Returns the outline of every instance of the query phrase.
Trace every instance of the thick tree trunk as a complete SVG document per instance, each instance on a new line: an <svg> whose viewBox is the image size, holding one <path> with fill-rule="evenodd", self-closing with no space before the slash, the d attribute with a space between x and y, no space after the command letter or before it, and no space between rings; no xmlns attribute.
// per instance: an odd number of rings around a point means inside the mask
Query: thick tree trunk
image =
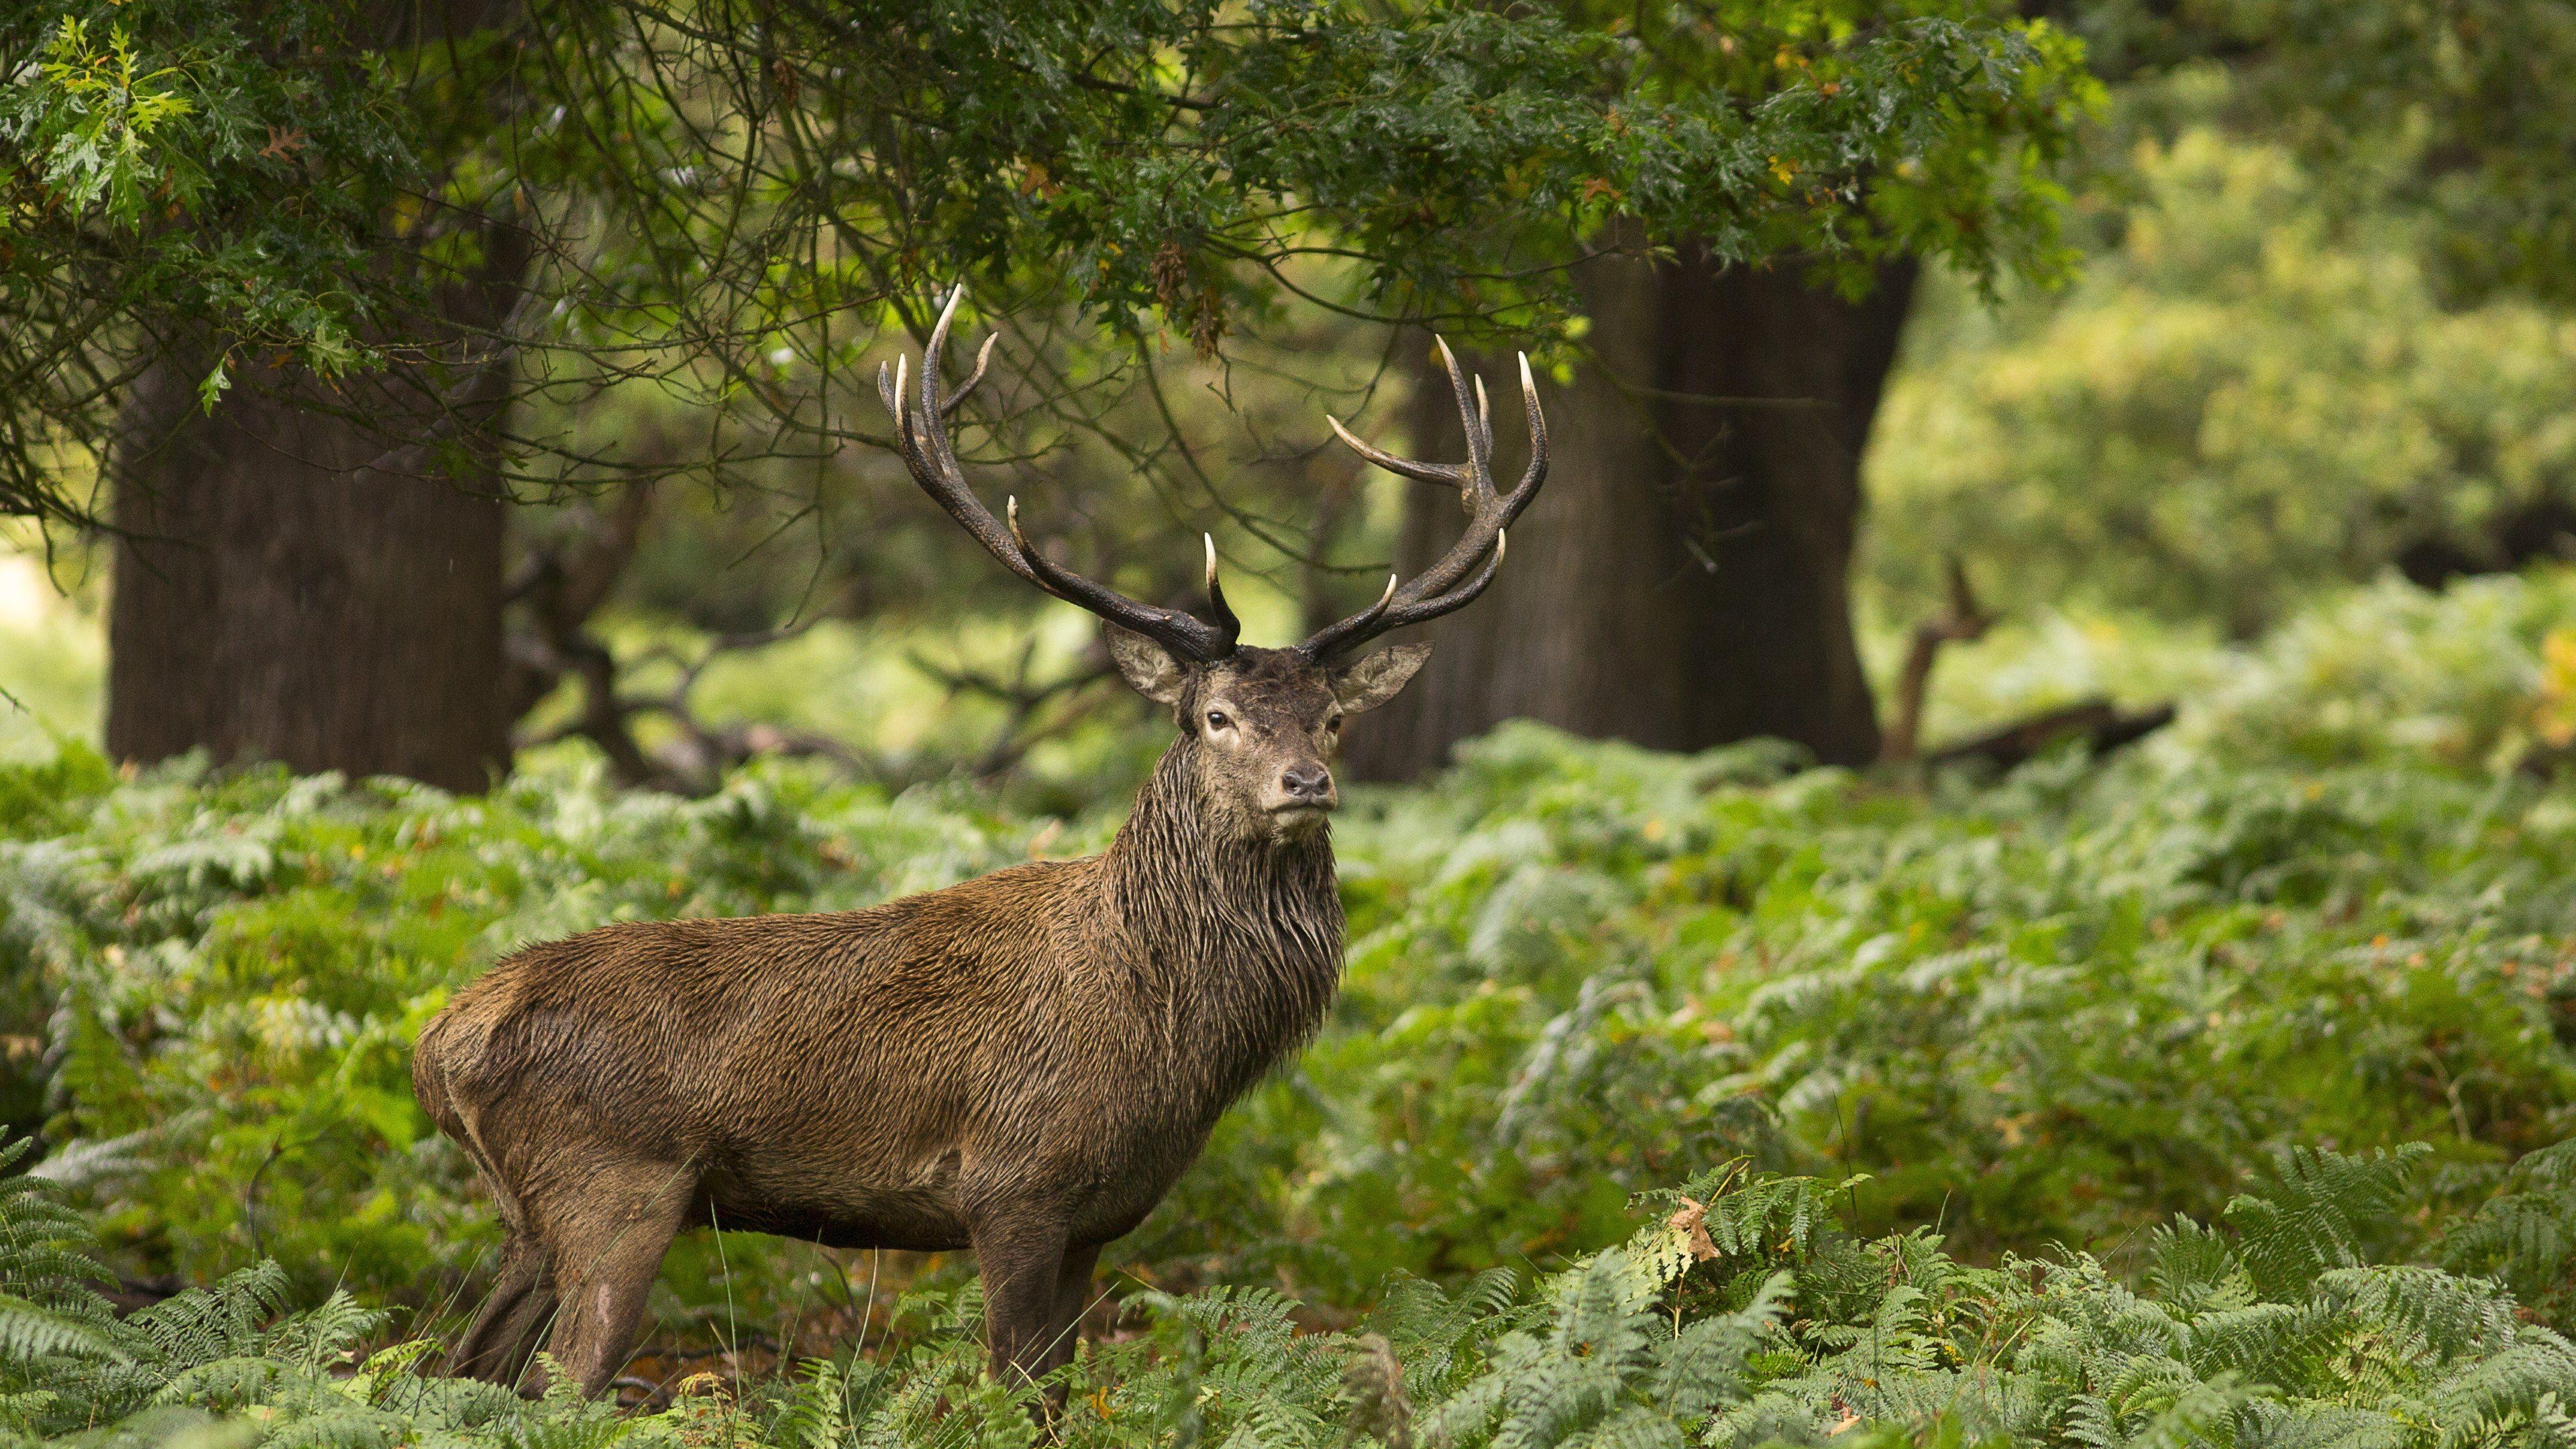
<svg viewBox="0 0 2576 1449"><path fill-rule="evenodd" d="M1511 561L1484 600L1419 632L1439 646L1415 684L1354 735L1351 770L1366 778L1406 778L1440 766L1455 743L1517 716L1660 748L1689 749L1764 735L1794 740L1832 764L1874 760L1880 738L1851 623L1847 576L1860 508L1859 459L1912 293L1912 264L1885 267L1873 295L1856 305L1803 285L1797 268L1723 270L1698 257L1658 268L1627 259L1597 263L1583 279L1597 364L1546 395L1556 462L1544 493L1512 531ZM1409 503L1400 566L1417 569L1455 534L1454 504L1427 491ZM1415 428L1428 456L1456 456L1458 423ZM1449 407L1436 385L1419 417Z"/></svg>
<svg viewBox="0 0 2576 1449"><path fill-rule="evenodd" d="M511 391L512 360L486 343L514 304L532 252L526 234L505 223L483 224L481 273L438 287L428 314L387 330L401 343L389 368L332 385L234 358L235 385L209 416L193 392L214 356L205 344L175 346L138 384L111 460L116 530L106 742L114 757L147 762L203 746L219 762L271 759L300 770L403 775L454 790L480 790L507 767L510 714L501 625L503 507L491 434ZM370 0L371 34L391 49L495 26L514 0Z"/></svg>
<svg viewBox="0 0 2576 1449"><path fill-rule="evenodd" d="M385 430L297 405L302 388L273 378L248 379L209 417L195 406L193 369L171 358L148 375L134 405L118 470L114 518L119 531L111 612L107 748L117 758L150 761L203 746L220 762L275 759L299 770L402 775L456 790L482 790L508 760L500 622L503 506L489 479L438 467L429 449L398 445ZM280 387L281 396L252 396L261 383Z"/></svg>

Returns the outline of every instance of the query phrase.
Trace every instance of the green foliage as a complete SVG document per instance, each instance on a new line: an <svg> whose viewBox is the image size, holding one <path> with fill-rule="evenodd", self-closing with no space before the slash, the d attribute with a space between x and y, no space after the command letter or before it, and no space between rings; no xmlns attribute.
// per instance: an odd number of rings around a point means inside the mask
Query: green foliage
<svg viewBox="0 0 2576 1449"><path fill-rule="evenodd" d="M620 1413L555 1389L536 1399L430 1375L436 1348L418 1339L366 1351L380 1320L337 1294L311 1312L281 1313L278 1273L264 1265L118 1320L95 1295L65 1297L63 1283L86 1272L78 1220L40 1191L0 1195L0 1242L47 1248L0 1256L0 1429L21 1444L78 1433L82 1442L382 1446L410 1443L597 1449L613 1444L848 1449L914 1445L1235 1446L1637 1446L1809 1444L1856 1431L1867 1445L2371 1444L2393 1449L2560 1449L2576 1348L2554 1331L2517 1322L2514 1299L2494 1281L2365 1260L2267 1286L2255 1260L2344 1261L2351 1231L2379 1237L2404 1162L2315 1151L2273 1189L2240 1201L2264 1226L2238 1240L2182 1219L2156 1232L2144 1289L2125 1286L2082 1252L1972 1268L1925 1230L1863 1241L1831 1218L1829 1188L1723 1173L1713 1197L1518 1291L1510 1275L1489 1275L1453 1294L1400 1277L1348 1331L1305 1331L1292 1302L1264 1288L1138 1293L1120 1307L1128 1332L1090 1343L1049 1385L1063 1405L1041 1429L1028 1390L983 1378L973 1290L907 1301L928 1332L902 1350L806 1363L730 1390L710 1375L687 1381L660 1412ZM1786 1210L1808 1225L1778 1240L1700 1233L1707 1221L1749 1225Z"/></svg>
<svg viewBox="0 0 2576 1449"><path fill-rule="evenodd" d="M2248 118L2343 174L2339 180L2430 221L2424 253L2451 289L2468 295L2517 287L2564 302L2576 277L2576 192L2558 159L2576 139L2567 108L2545 101L2576 62L2576 20L2564 6L2511 0L2448 0L2437 7L2392 0L2088 0L2052 9L2085 41L2094 67L2107 78L2128 82L2219 59L2247 78Z"/></svg>
<svg viewBox="0 0 2576 1449"><path fill-rule="evenodd" d="M2576 1320L2576 1138L2519 1159L2498 1194L2443 1242L2443 1259L2454 1270L2494 1275L2547 1319L2561 1324Z"/></svg>
<svg viewBox="0 0 2576 1449"><path fill-rule="evenodd" d="M2042 761L1993 789L1944 784L1928 799L1824 771L1776 782L1760 750L1683 760L1508 729L1476 745L1437 789L1376 799L1370 824L1340 833L1356 931L1341 1021L1283 1082L1229 1118L1183 1209L1149 1224L1155 1256L1199 1254L1213 1276L1279 1271L1325 1301L1348 1301L1390 1267L1444 1275L1575 1251L1613 1240L1621 1195L1666 1180L1691 1161L1749 1154L1760 1167L1833 1177L1866 1172L1853 1207L1875 1226L1934 1223L1979 1252L2121 1238L2179 1211L2210 1220L2286 1147L2327 1140L2349 1153L2425 1140L2442 1162L2422 1232L2477 1204L2510 1160L2568 1135L2576 1032L2567 789L2541 778L2567 678L2552 639L2576 614L2560 577L2484 581L2435 596L2394 584L2352 594L2221 667L2168 737L2104 766ZM1280 1221L1284 1242L1204 1223Z"/></svg>
<svg viewBox="0 0 2576 1449"><path fill-rule="evenodd" d="M94 42L83 20L66 15L45 49L38 73L43 84L60 92L56 109L27 128L24 143L39 167L40 181L77 209L105 201L109 214L131 221L141 216L146 181L161 182L161 169L152 164L151 151L161 125L187 115L195 108L187 98L167 88L176 67L138 76L128 36L121 26L110 31L104 47ZM184 198L202 189L204 175L183 161L170 177L172 190Z"/></svg>
<svg viewBox="0 0 2576 1449"><path fill-rule="evenodd" d="M2169 624L2139 613L2047 610L2006 621L1984 640L1944 651L1934 684L1929 737L1937 742L2084 698L2110 696L2131 707L2186 700L2179 722L2149 747L2160 753L2305 766L2381 765L2481 781L2512 768L2547 770L2576 739L2576 574L2546 566L2520 574L2461 579L2435 594L2390 577L2330 595L2250 645L2226 646L2202 626Z"/></svg>
<svg viewBox="0 0 2576 1449"><path fill-rule="evenodd" d="M2476 568L2505 565L2508 526L2520 510L2576 497L2576 333L2560 314L2510 294L2458 307L2421 256L2422 232L2393 207L2337 192L2282 142L2249 137L2223 124L2240 92L2214 73L2192 72L2168 88L2181 115L2166 128L2144 126L2119 164L2136 196L2130 207L2097 196L2097 235L2077 284L2055 295L2021 295L1999 313L1975 312L1963 289L1937 300L1908 344L1924 359L1893 386L1872 449L1871 571L1899 623L1925 616L1938 598L1945 555L1965 558L1992 602L2012 608L2140 609L2251 638L2325 592L2435 549Z"/></svg>
<svg viewBox="0 0 2576 1449"><path fill-rule="evenodd" d="M338 1280L403 1291L413 1302L456 1283L488 1237L463 1164L429 1130L410 1094L408 1043L453 988L507 948L617 918L841 907L944 885L1022 857L1031 824L997 819L934 791L895 800L782 772L746 774L704 802L614 793L591 774L524 782L469 802L392 780L361 785L264 771L219 781L184 767L116 788L94 765L45 774L44 786L100 792L51 804L85 813L97 849L54 837L40 815L23 822L38 838L0 841L8 978L46 981L58 1005L44 1031L53 1051L50 1174L92 1186L109 1203L108 1232L131 1240L151 1268L207 1277L266 1253L289 1265L309 1290Z"/></svg>
<svg viewBox="0 0 2576 1449"><path fill-rule="evenodd" d="M717 410L747 408L772 445L807 459L860 437L831 415L864 398L878 328L910 329L930 288L973 275L988 304L1103 323L1146 369L1169 336L1211 357L1227 333L1302 295L1391 316L1495 318L1547 331L1571 297L1561 268L1613 217L1742 257L1919 250L1954 256L1972 273L2053 267L2054 165L2094 92L2065 36L1983 3L1733 4L1663 17L1642 49L1629 20L1453 2L1383 8L1319 0L1206 3L686 6L583 0L424 13L395 28L352 0L45 0L0 19L0 314L11 340L0 369L23 383L0 418L0 510L77 517L90 507L62 474L69 446L97 451L139 365L184 328L210 336L209 404L235 367L281 352L322 375L398 357L456 358L436 290L464 282L530 291L509 325L531 385L559 399L611 378L660 380ZM567 447L551 471L594 472L602 458Z"/></svg>
<svg viewBox="0 0 2576 1449"><path fill-rule="evenodd" d="M1346 1313L1399 1271L1441 1283L1560 1264L1627 1238L1629 1196L1744 1158L1705 1226L1717 1243L1799 1241L1829 1214L1870 1233L1933 1224L1969 1256L2105 1241L2123 1269L2173 1214L2214 1222L2289 1149L2325 1141L2344 1154L2431 1145L2391 1242L2356 1238L2331 1265L2417 1251L2508 1280L2532 1311L2569 1322L2557 1157L2513 1165L2576 1131L2576 805L2543 770L2576 684L2548 643L2576 612L2561 578L2544 576L2428 595L2374 589L2311 617L2204 695L2170 737L2103 766L2049 759L1988 787L1944 780L1927 794L1827 770L1791 775L1767 748L1674 758L1517 727L1477 744L1435 788L1362 795L1336 830L1353 930L1343 1004L1314 1047L1225 1118L1204 1160L1118 1258L1160 1287L1267 1281ZM615 919L849 907L1104 841L1115 818L1017 819L962 788L886 793L763 765L701 802L619 791L561 759L474 801L406 785L176 767L124 781L82 753L0 773L0 969L21 986L0 1029L42 1048L8 1058L20 1128L44 1127L47 1174L92 1202L121 1270L205 1282L269 1256L307 1297L334 1286L435 1313L474 1288L494 1228L467 1166L410 1100L407 1044L452 990L509 947ZM674 1254L655 1313L683 1337L755 1323L784 1343L815 1288L849 1266L774 1239L688 1237ZM1810 1188L1743 1186L1758 1174L1810 1175Z"/></svg>
<svg viewBox="0 0 2576 1449"><path fill-rule="evenodd" d="M87 513L73 447L99 438L92 426L133 381L126 367L149 340L168 341L176 328L205 327L254 354L282 353L327 378L362 363L369 354L358 338L380 285L368 278L379 215L401 186L418 182L403 129L387 109L385 79L347 41L363 21L342 0L267 0L252 6L205 0L68 0L0 13L0 218L0 374L0 511L58 518Z"/></svg>
<svg viewBox="0 0 2576 1449"><path fill-rule="evenodd" d="M2563 302L2571 297L2571 260L2576 260L2576 194L2559 159L2576 143L2576 124L2564 106L2535 103L2535 96L2576 64L2576 19L2563 6L2522 4L2517 0L2454 0L2437 10L2382 0L2230 0L2214 7L2235 37L2269 43L2260 71L2268 99L2293 121L2305 144L2322 155L2370 170L2399 170L2403 198L2442 224L2432 253L2456 286L2476 290L2518 286Z"/></svg>
<svg viewBox="0 0 2576 1449"><path fill-rule="evenodd" d="M2570 1085L2564 807L2557 793L2515 779L2452 782L2416 768L2217 764L2207 756L2034 766L2002 789L1931 804L1820 773L1765 787L1723 783L1742 755L1675 761L1510 729L1483 742L1439 791L1387 803L1352 872L1360 922L1341 1025L1305 1058L1301 1078L1265 1092L1220 1131L1221 1170L1198 1177L1173 1225L1237 1219L1257 1201L1284 1205L1289 1242L1225 1242L1230 1273L1271 1261L1338 1300L1393 1265L1445 1273L1602 1242L1618 1212L1613 1191L1646 1188L1687 1158L1752 1153L1764 1164L1869 1172L1859 1203L1874 1222L1944 1222L1966 1242L2000 1246L2110 1237L2176 1211L2216 1214L2242 1173L2287 1144L2327 1137L2352 1149L2424 1139L2470 1176L2565 1134Z"/></svg>
<svg viewBox="0 0 2576 1449"><path fill-rule="evenodd" d="M2316 766L2399 763L2480 780L2512 767L2541 767L2576 738L2576 574L2545 569L2528 575L2463 580L2434 595L2392 579L2346 593L2299 616L2252 648L2229 655L2200 682L2198 707L2179 729L2191 748L2233 758L2266 756Z"/></svg>
<svg viewBox="0 0 2576 1449"><path fill-rule="evenodd" d="M2229 1204L2225 1218L2244 1235L2240 1256L2259 1288L2278 1296L2334 1270L2356 1266L2365 1261L2358 1248L2364 1223L2391 1219L2400 1207L2409 1170L2428 1150L2421 1144L2408 1144L2405 1150L2354 1157L2292 1146L2278 1155L2268 1193L2240 1197Z"/></svg>
<svg viewBox="0 0 2576 1449"><path fill-rule="evenodd" d="M410 1344L369 1357L352 1376L343 1371L360 1342L382 1327L384 1317L335 1292L317 1309L287 1317L287 1275L266 1262L230 1275L210 1288L190 1289L121 1318L89 1284L103 1276L87 1224L34 1178L19 1176L0 1189L0 1433L22 1443L121 1421L126 1432L156 1441L246 1410L299 1421L280 1443L391 1443L416 1421L435 1422L425 1408L515 1401L479 1385L441 1385L406 1394L408 1415L397 1419L377 1402L386 1385L428 1345ZM3 1166L24 1154L23 1142L0 1159ZM223 1435L211 1443L249 1442L240 1435Z"/></svg>

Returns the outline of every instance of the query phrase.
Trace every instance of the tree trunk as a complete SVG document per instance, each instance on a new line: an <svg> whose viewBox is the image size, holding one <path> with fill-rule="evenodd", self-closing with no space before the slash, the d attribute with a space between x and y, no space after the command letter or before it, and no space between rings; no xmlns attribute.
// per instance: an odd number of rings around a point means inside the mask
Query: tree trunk
<svg viewBox="0 0 2576 1449"><path fill-rule="evenodd" d="M1353 736L1351 771L1365 778L1407 778L1442 765L1454 744L1516 716L1663 749L1693 749L1767 734L1803 744L1825 763L1861 764L1877 757L1879 733L1851 622L1847 574L1860 510L1859 459L1912 293L1913 264L1883 267L1876 290L1858 305L1803 285L1798 267L1722 269L1702 256L1659 267L1626 258L1595 263L1581 280L1596 360L1565 387L1544 387L1555 461L1546 489L1512 532L1511 560L1483 600L1417 632L1439 646L1414 685ZM1408 502L1398 566L1417 570L1454 536L1453 503L1428 488ZM1445 385L1429 385L1417 410L1426 456L1457 456L1458 423L1427 426L1434 410L1448 410Z"/></svg>
<svg viewBox="0 0 2576 1449"><path fill-rule="evenodd" d="M429 314L388 329L396 359L383 370L330 384L235 357L233 387L210 415L194 395L215 354L202 339L174 346L137 384L111 457L115 530L106 742L113 757L147 762L203 746L219 763L273 759L298 770L402 775L457 791L479 791L507 767L509 723L502 630L503 502L491 435L511 392L512 360L485 341L507 318L530 259L529 237L511 225L483 223L481 274L436 288ZM373 34L391 48L496 25L511 0L372 0Z"/></svg>
<svg viewBox="0 0 2576 1449"><path fill-rule="evenodd" d="M251 379L207 417L194 404L192 369L173 358L148 374L134 405L118 477L106 745L115 758L150 761L204 746L218 761L277 760L297 770L403 775L455 790L481 790L506 763L508 718L502 708L501 587L503 505L488 480L443 476L415 449L394 449L378 431L298 405L293 382L277 397L250 397Z"/></svg>

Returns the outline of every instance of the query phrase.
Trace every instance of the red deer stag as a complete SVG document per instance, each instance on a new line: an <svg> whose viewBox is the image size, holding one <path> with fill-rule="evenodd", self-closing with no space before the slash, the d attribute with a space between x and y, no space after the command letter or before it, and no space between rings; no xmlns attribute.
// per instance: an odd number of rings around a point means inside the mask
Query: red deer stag
<svg viewBox="0 0 2576 1449"><path fill-rule="evenodd" d="M1208 619L1138 602L1066 569L978 501L962 475L942 420L982 377L990 341L957 398L943 401L940 371L956 293L929 338L916 401L906 401L904 367L878 382L919 485L1012 572L1104 618L1113 659L1135 689L1174 711L1180 729L1105 854L1021 865L955 887L846 913L619 924L516 952L458 995L421 1035L412 1067L418 1101L478 1167L507 1230L495 1285L453 1358L459 1372L522 1384L541 1340L586 1392L600 1392L629 1355L647 1292L677 1231L711 1223L851 1247L974 1250L984 1284L992 1371L1041 1377L1067 1360L1101 1246L1136 1227L1198 1154L1221 1111L1318 1029L1339 981L1344 927L1326 821L1338 798L1329 766L1345 717L1386 702L1421 665L1429 646L1400 645L1345 663L1366 640L1462 607L1489 585L1505 553L1505 529L1530 502L1548 469L1544 423L1525 359L1521 371L1532 445L1527 472L1508 494L1495 488L1486 402L1447 358L1469 446L1465 465L1413 463L1336 433L1378 467L1461 491L1469 519L1458 544L1431 569L1292 649L1242 647L1208 551Z"/></svg>

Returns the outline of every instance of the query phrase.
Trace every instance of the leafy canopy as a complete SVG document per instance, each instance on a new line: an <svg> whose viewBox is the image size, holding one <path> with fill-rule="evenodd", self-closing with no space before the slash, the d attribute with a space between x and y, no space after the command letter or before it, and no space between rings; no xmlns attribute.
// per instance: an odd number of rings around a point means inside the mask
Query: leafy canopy
<svg viewBox="0 0 2576 1449"><path fill-rule="evenodd" d="M2054 193L2044 179L2090 92L2065 37L1981 4L1736 3L1597 17L1438 2L1404 8L1303 0L934 5L563 0L425 10L344 0L44 0L0 21L0 221L0 371L20 380L0 421L0 507L76 513L59 450L95 450L138 365L175 329L201 329L230 363L278 358L326 376L437 343L452 359L493 341L515 347L530 380L575 390L638 375L686 385L700 401L752 407L815 443L861 438L842 390L882 324L917 327L932 288L971 275L999 306L1078 309L1136 344L1170 331L1206 350L1292 296L1382 314L1546 325L1563 313L1562 269L1618 218L1740 258L1913 249L1956 254L1972 271L2047 266ZM470 281L530 290L497 339L438 339L436 288Z"/></svg>

